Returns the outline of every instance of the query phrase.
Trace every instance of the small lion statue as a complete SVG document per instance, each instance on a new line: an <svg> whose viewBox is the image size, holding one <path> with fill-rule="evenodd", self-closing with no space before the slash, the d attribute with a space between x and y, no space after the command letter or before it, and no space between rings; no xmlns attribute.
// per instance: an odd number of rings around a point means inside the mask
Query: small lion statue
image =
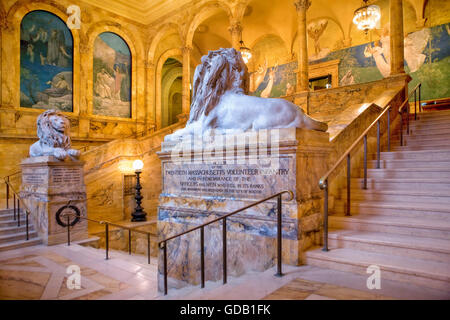
<svg viewBox="0 0 450 320"><path fill-rule="evenodd" d="M70 124L69 120L61 113L55 110L47 110L38 116L37 121L37 133L39 140L32 145L29 150L30 157L45 156L53 156L59 160L64 160L68 157L73 160L79 159L80 151L71 148L71 141L69 136Z"/></svg>
<svg viewBox="0 0 450 320"><path fill-rule="evenodd" d="M224 130L233 130L240 131L294 127L322 131L329 129L326 123L320 122L306 115L300 107L284 99L264 98L247 95L248 91L249 77L248 71L240 53L233 48L222 49L211 51L201 58L201 63L195 70L193 86L193 101L191 105L190 116L185 128L179 130L172 134L165 137L165 141L176 141L187 135L192 135L197 132L208 132Z"/></svg>

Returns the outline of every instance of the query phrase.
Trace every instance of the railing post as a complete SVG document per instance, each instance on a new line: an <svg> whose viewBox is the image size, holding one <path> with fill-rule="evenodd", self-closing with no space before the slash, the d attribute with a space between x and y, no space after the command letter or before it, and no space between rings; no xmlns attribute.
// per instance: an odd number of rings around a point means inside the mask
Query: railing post
<svg viewBox="0 0 450 320"><path fill-rule="evenodd" d="M201 288L204 288L205 286L205 271L204 252L204 227L201 227L200 232L201 251Z"/></svg>
<svg viewBox="0 0 450 320"><path fill-rule="evenodd" d="M68 242L68 246L70 246L70 224L69 215L67 215L67 232Z"/></svg>
<svg viewBox="0 0 450 320"><path fill-rule="evenodd" d="M324 237L324 246L322 250L323 251L328 251L328 179L325 180L324 189L324 220L323 225L324 223L324 231L323 229Z"/></svg>
<svg viewBox="0 0 450 320"><path fill-rule="evenodd" d="M387 115L387 142L388 152L392 151L391 150L390 137L390 107L391 109L390 105L388 108Z"/></svg>
<svg viewBox="0 0 450 320"><path fill-rule="evenodd" d="M416 107L417 101L417 92L418 91L414 90L414 112L415 116L414 114L414 119L417 120L417 109L416 111L417 105Z"/></svg>
<svg viewBox="0 0 450 320"><path fill-rule="evenodd" d="M419 85L419 109L421 113L422 111L421 96L421 82Z"/></svg>
<svg viewBox="0 0 450 320"><path fill-rule="evenodd" d="M128 241L128 247L129 255L131 255L131 229L128 229L128 238L129 236Z"/></svg>
<svg viewBox="0 0 450 320"><path fill-rule="evenodd" d="M147 250L148 260L148 264L150 264L150 260L151 258L150 253L151 255L150 248L150 235L151 234L147 233Z"/></svg>
<svg viewBox="0 0 450 320"><path fill-rule="evenodd" d="M348 154L347 157L347 203L346 216L350 216L350 198L351 172L351 161L350 154Z"/></svg>
<svg viewBox="0 0 450 320"><path fill-rule="evenodd" d="M168 291L168 287L167 280L168 276L167 271L167 242L163 242L164 246L163 247L163 264L164 282L164 295L167 295Z"/></svg>
<svg viewBox="0 0 450 320"><path fill-rule="evenodd" d="M367 189L367 135L364 135L364 178L363 189Z"/></svg>
<svg viewBox="0 0 450 320"><path fill-rule="evenodd" d="M9 181L10 181L8 176L7 179L8 182L5 182L6 186L6 209L9 209ZM15 197L15 194L14 195Z"/></svg>
<svg viewBox="0 0 450 320"><path fill-rule="evenodd" d="M378 120L377 123L377 169L380 169L380 120Z"/></svg>
<svg viewBox="0 0 450 320"><path fill-rule="evenodd" d="M227 232L226 234L227 230L226 216L223 220L223 263L223 284L226 284L227 282Z"/></svg>
<svg viewBox="0 0 450 320"><path fill-rule="evenodd" d="M277 198L277 271L276 276L281 277L283 276L282 271L282 196L280 193Z"/></svg>
<svg viewBox="0 0 450 320"><path fill-rule="evenodd" d="M20 209L20 200L18 197L17 201L18 215L18 227L20 227L20 212L21 214Z"/></svg>
<svg viewBox="0 0 450 320"><path fill-rule="evenodd" d="M401 111L400 113L399 111L401 119L400 124L400 146L403 146L403 111Z"/></svg>
<svg viewBox="0 0 450 320"><path fill-rule="evenodd" d="M28 219L29 212L27 211L26 211L26 239L28 242L29 238L29 219L28 221L29 217Z"/></svg>
<svg viewBox="0 0 450 320"><path fill-rule="evenodd" d="M406 113L407 111L407 135L411 134L410 133L409 119L410 117L410 109L409 100L407 103Z"/></svg>
<svg viewBox="0 0 450 320"><path fill-rule="evenodd" d="M13 212L14 222L16 219L16 201L15 192L13 195L13 205L14 207Z"/></svg>
<svg viewBox="0 0 450 320"><path fill-rule="evenodd" d="M109 225L106 221L105 223L105 239L106 255L106 260L110 259L109 258Z"/></svg>

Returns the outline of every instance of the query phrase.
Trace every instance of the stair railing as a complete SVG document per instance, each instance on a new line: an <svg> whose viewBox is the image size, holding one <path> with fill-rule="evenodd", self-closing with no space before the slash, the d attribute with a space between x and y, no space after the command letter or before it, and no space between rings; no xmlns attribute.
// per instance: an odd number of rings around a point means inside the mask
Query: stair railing
<svg viewBox="0 0 450 320"><path fill-rule="evenodd" d="M363 189L367 189L367 136L370 130L377 124L377 140L376 163L376 168L380 170L380 147L381 143L380 138L380 133L381 119L386 113L387 117L387 149L389 153L391 148L390 135L390 115L391 105L388 105L380 114L344 153L319 181L319 185L320 189L324 190L324 217L323 228L324 226L323 239L324 245L322 251L329 251L328 246L328 196L330 175L334 172L345 159L347 159L347 188L346 211L345 216L351 216L351 157L351 153L360 142L362 139L364 144L364 170ZM407 104L408 115L407 119L408 129L408 135L409 133L409 97L419 89L419 102L420 100L420 90L421 84L419 83L408 96L402 104L399 109L400 114L402 115L403 109ZM403 121L403 117L401 117L401 124ZM401 126L401 135L402 133L402 124ZM415 112L417 111L415 107Z"/></svg>
<svg viewBox="0 0 450 320"><path fill-rule="evenodd" d="M29 217L30 211L25 203L18 193L11 184L10 177L18 173L15 173L8 176L4 177L4 181L6 186L6 190L7 196L6 201L7 205L7 209L9 209L9 199L11 191L13 195L13 216L15 222L17 219L17 226L20 227L21 225L20 214L21 216L21 204L25 211L26 234L26 240L29 241Z"/></svg>
<svg viewBox="0 0 450 320"><path fill-rule="evenodd" d="M136 232L138 233L145 234L147 239L147 260L149 265L151 261L150 254L151 256L150 243L150 239L151 233L147 231L136 229L136 227L129 227L107 221L100 221L81 216L73 213L62 213L63 219L66 218L67 236L67 245L70 246L71 241L71 237L70 228L74 226L74 222L70 223L70 218L72 217L85 220L103 225L105 226L105 252L106 256L105 260L109 260L109 236L110 226L117 227L128 231L128 252L130 256L132 252L131 240L132 238L132 232ZM66 204L69 205L71 201Z"/></svg>
<svg viewBox="0 0 450 320"><path fill-rule="evenodd" d="M406 99L399 108L398 111L401 117L400 128L400 145L403 146L403 114L407 114L406 120L407 130L407 135L409 135L410 131L410 108L409 99L414 92L414 120L417 120L417 102L419 102L419 112L422 112L421 97L421 83L418 83L411 92ZM419 99L417 101L417 90L418 92L418 97Z"/></svg>
<svg viewBox="0 0 450 320"><path fill-rule="evenodd" d="M292 191L286 190L266 198L239 209L208 222L200 225L178 234L167 238L159 242L158 243L159 248L163 250L163 261L164 283L164 295L167 295L168 290L167 277L168 279L167 262L167 242L181 236L200 229L201 263L201 288L205 288L205 279L204 234L204 228L216 222L222 221L222 255L223 277L223 284L227 284L227 228L226 219L231 216L250 208L277 197L277 272L275 275L279 277L283 276L282 271L282 195L286 193L289 194L289 198L285 201L290 201L294 199L294 195Z"/></svg>

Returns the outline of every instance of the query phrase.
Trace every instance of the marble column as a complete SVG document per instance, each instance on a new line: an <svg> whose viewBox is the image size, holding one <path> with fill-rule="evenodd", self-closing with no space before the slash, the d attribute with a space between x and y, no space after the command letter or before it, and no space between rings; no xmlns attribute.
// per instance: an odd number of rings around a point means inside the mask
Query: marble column
<svg viewBox="0 0 450 320"><path fill-rule="evenodd" d="M403 15L402 0L390 0L390 49L391 55L390 64L391 70L390 75L394 75L401 74L405 73L404 68L404 46L403 23Z"/></svg>
<svg viewBox="0 0 450 320"><path fill-rule="evenodd" d="M311 0L297 0L294 2L297 11L298 29L297 35L299 44L298 53L298 69L297 88L297 92L308 91L309 89L308 64L307 40L306 17L306 12L311 4Z"/></svg>
<svg viewBox="0 0 450 320"><path fill-rule="evenodd" d="M183 59L182 74L182 116L186 119L189 117L190 107L190 55L192 51L192 47L186 46L182 48Z"/></svg>
<svg viewBox="0 0 450 320"><path fill-rule="evenodd" d="M233 21L228 29L231 35L231 39L232 47L237 50L241 49L240 48L240 43L242 32L242 26L240 22L238 21Z"/></svg>

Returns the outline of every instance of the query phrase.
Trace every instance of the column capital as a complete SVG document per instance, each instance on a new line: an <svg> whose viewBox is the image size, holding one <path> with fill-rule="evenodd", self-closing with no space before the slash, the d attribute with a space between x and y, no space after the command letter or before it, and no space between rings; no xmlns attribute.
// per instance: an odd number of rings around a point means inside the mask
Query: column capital
<svg viewBox="0 0 450 320"><path fill-rule="evenodd" d="M189 54L191 53L193 49L192 46L185 46L181 48L181 50L183 54L184 55Z"/></svg>
<svg viewBox="0 0 450 320"><path fill-rule="evenodd" d="M240 37L243 28L240 21L234 21L236 22L232 22L228 29L228 30L232 35L235 34L239 35Z"/></svg>
<svg viewBox="0 0 450 320"><path fill-rule="evenodd" d="M295 0L294 3L295 6L297 11L298 12L302 10L306 10L310 7L311 3L311 0Z"/></svg>

